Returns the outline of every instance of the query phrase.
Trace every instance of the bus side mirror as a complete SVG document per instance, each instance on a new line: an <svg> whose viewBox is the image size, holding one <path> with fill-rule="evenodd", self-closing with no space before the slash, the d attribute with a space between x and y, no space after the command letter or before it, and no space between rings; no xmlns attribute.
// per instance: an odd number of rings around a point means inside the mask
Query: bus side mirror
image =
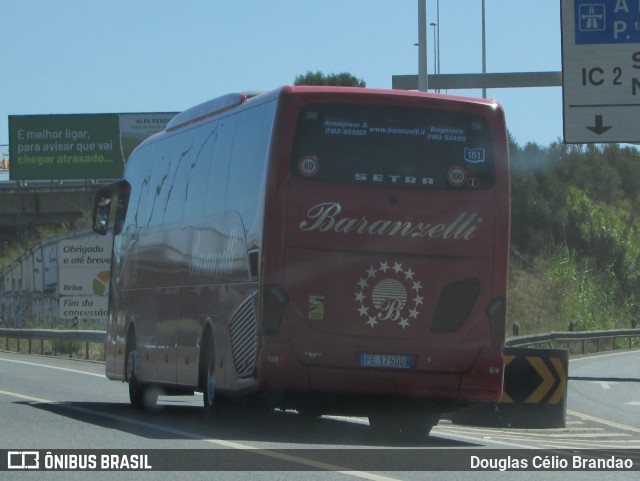
<svg viewBox="0 0 640 481"><path fill-rule="evenodd" d="M130 191L130 186L126 180L121 180L106 186L97 191L94 199L93 212L93 231L100 235L106 235L110 227L109 223L111 218L113 223L113 234L118 235L122 229L127 211Z"/></svg>
<svg viewBox="0 0 640 481"><path fill-rule="evenodd" d="M109 227L109 219L111 208L112 199L111 196L111 192L106 190L101 190L96 193L93 212L93 231L100 235L106 235Z"/></svg>

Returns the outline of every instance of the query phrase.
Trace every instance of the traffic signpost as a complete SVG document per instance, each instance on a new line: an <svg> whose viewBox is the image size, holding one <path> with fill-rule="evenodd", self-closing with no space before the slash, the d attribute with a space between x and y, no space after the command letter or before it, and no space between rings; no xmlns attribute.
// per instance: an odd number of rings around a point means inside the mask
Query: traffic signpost
<svg viewBox="0 0 640 481"><path fill-rule="evenodd" d="M640 2L636 0L562 0L563 103L564 139L565 143L601 143L638 142L640 138Z"/></svg>

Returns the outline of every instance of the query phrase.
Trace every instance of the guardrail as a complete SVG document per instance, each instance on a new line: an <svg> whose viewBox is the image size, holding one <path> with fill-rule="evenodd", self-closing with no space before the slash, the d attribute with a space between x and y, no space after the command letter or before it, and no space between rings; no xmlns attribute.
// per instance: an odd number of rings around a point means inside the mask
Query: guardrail
<svg viewBox="0 0 640 481"><path fill-rule="evenodd" d="M595 343L595 351L608 350L615 350L622 346L616 344L619 339L625 340L625 347L632 348L634 345L633 338L640 338L640 329L626 329L622 330L587 331L573 332L553 332L508 338L504 344L509 347L523 346L556 348L560 342L569 347L574 343L581 343L581 353L585 355L587 342ZM89 344L104 344L106 339L106 332L94 330L69 330L35 329L0 328L0 339L5 338L5 350L9 345L9 339L16 339L17 343L16 350L20 352L20 340L28 340L28 353L32 353L32 340L40 340L40 354L44 354L44 340L52 341L52 354L57 355L57 341L85 342L85 358L89 359Z"/></svg>
<svg viewBox="0 0 640 481"><path fill-rule="evenodd" d="M595 343L595 351L599 352L602 350L614 350L618 349L617 342L620 339L626 340L625 346L631 349L634 345L632 338L640 338L640 329L622 329L620 330L582 331L578 332L553 332L510 338L506 340L505 345L512 347L520 346L541 347L546 344L550 348L560 347L557 344L564 343L570 350L572 343L581 343L581 353L585 355L587 342ZM609 343L611 348L607 349Z"/></svg>
<svg viewBox="0 0 640 481"><path fill-rule="evenodd" d="M16 339L16 351L20 352L21 348L20 344L22 340L28 340L28 353L32 354L32 341L36 340L40 340L40 354L44 354L44 341L51 341L53 355L57 355L59 351L58 346L58 341L75 342L85 342L85 359L89 359L89 344L100 344L104 345L106 338L106 332L94 330L66 330L44 329L28 329L6 328L0 328L0 339L5 338L5 349L9 350L9 339ZM104 361L104 349L102 349L102 356Z"/></svg>

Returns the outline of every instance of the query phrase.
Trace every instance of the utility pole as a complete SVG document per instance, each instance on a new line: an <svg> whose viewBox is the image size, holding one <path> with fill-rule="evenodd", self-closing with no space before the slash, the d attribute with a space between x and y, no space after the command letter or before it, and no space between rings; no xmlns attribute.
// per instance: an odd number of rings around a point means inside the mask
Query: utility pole
<svg viewBox="0 0 640 481"><path fill-rule="evenodd" d="M438 74L442 73L441 72L440 67L440 15L439 0L437 0L436 9L436 21L437 27L436 25L437 33L437 38L436 42L437 46L437 67L435 72L433 73Z"/></svg>
<svg viewBox="0 0 640 481"><path fill-rule="evenodd" d="M485 0L482 0L482 73L486 75L486 31L485 10ZM482 89L483 94L483 98L487 99L487 88Z"/></svg>
<svg viewBox="0 0 640 481"><path fill-rule="evenodd" d="M418 53L419 57L418 62L418 90L424 92L428 91L427 53L427 23L426 0L418 0Z"/></svg>

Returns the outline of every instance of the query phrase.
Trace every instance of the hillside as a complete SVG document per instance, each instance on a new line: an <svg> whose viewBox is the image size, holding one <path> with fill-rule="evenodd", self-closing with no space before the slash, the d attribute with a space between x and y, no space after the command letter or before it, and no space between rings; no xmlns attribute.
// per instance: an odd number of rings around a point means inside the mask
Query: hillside
<svg viewBox="0 0 640 481"><path fill-rule="evenodd" d="M519 324L520 334L567 329L572 322L576 330L588 330L630 327L631 320L638 317L640 266L640 224L638 219L640 187L640 155L635 148L616 145L580 146L555 143L547 147L530 144L521 147L512 141L510 147L512 171L512 249L509 290L509 334L515 321Z"/></svg>

